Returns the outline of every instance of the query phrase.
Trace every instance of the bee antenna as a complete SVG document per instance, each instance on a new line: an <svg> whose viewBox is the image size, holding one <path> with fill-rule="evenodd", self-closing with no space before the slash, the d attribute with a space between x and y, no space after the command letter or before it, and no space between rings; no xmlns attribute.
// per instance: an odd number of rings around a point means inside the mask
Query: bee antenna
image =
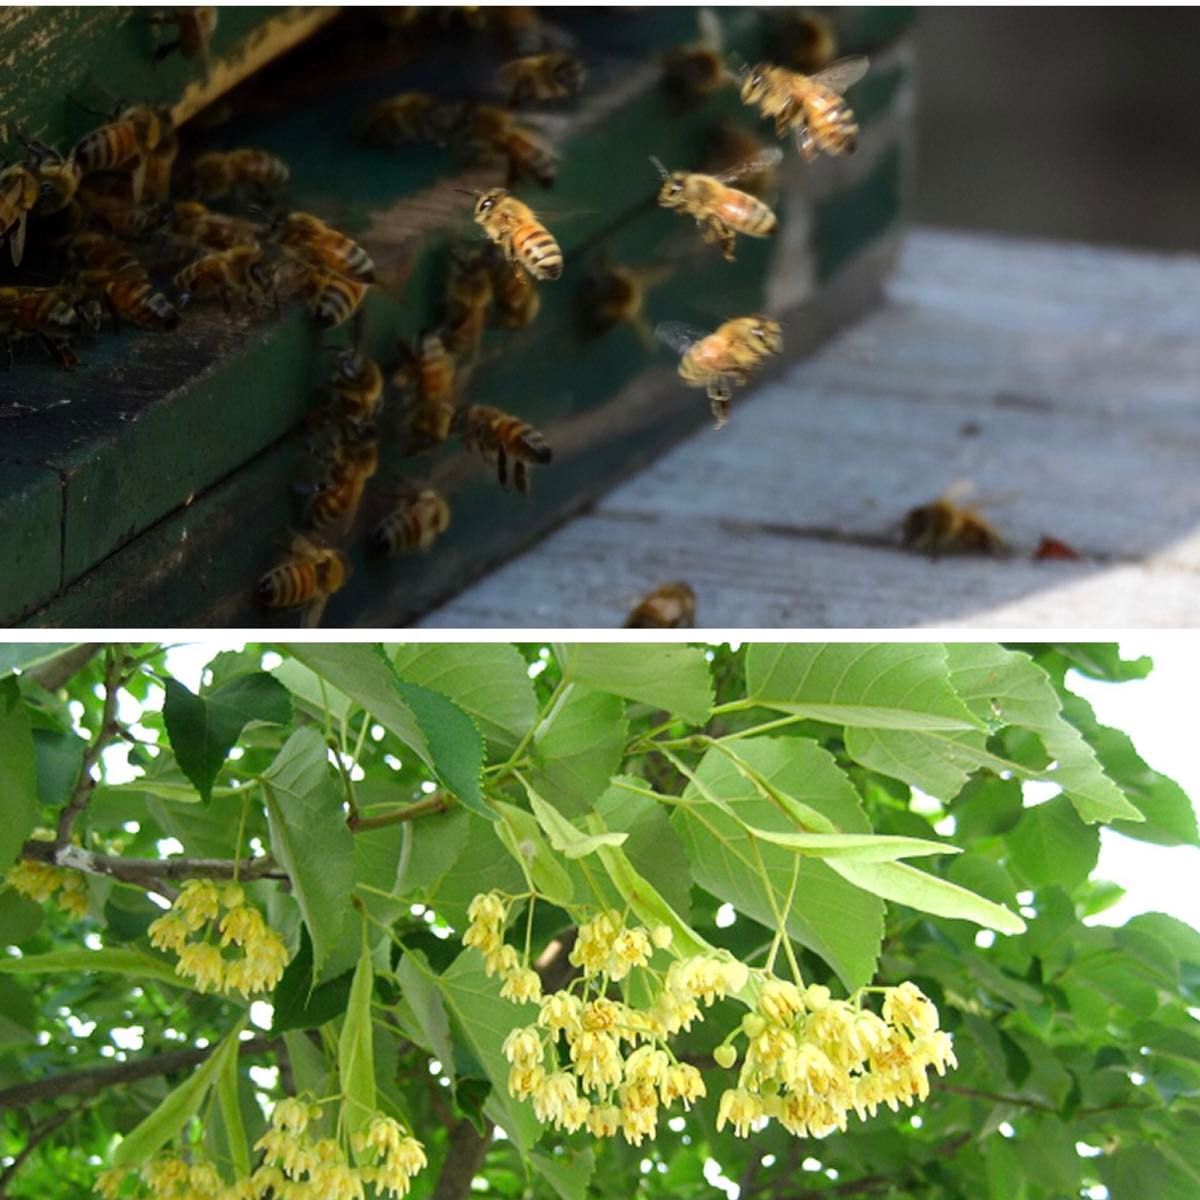
<svg viewBox="0 0 1200 1200"><path fill-rule="evenodd" d="M475 197L481 195L482 193L476 190L455 187L450 190Z"/></svg>
<svg viewBox="0 0 1200 1200"><path fill-rule="evenodd" d="M669 173L659 159L654 156L650 156L649 159L655 166L663 179L667 179L669 177Z"/></svg>

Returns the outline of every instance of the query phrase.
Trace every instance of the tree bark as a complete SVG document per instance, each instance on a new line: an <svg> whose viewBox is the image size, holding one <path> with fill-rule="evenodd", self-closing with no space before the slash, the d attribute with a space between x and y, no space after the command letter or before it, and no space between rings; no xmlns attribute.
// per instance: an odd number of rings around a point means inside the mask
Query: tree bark
<svg viewBox="0 0 1200 1200"><path fill-rule="evenodd" d="M471 1181L478 1172L491 1141L491 1124L487 1126L487 1136L481 1136L472 1123L464 1118L451 1129L446 1159L433 1194L433 1200L462 1200L470 1194Z"/></svg>

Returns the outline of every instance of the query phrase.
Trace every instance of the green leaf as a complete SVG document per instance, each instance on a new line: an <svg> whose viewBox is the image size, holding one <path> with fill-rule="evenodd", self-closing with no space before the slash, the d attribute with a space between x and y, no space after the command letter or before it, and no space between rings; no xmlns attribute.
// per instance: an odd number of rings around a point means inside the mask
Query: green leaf
<svg viewBox="0 0 1200 1200"><path fill-rule="evenodd" d="M828 752L810 739L794 738L750 738L707 751L683 796L687 802L672 818L692 861L696 883L769 929L776 928L775 910L785 914L788 934L830 963L850 991L871 981L882 938L883 905L874 897L845 882L823 861L800 857L788 849L752 838L745 826L785 833L795 832L795 826L773 801L765 798L728 755L729 750L774 789L813 809L841 831L871 833L856 790Z"/></svg>
<svg viewBox="0 0 1200 1200"><path fill-rule="evenodd" d="M374 977L369 948L364 944L354 975L338 1045L339 1081L345 1104L343 1111L347 1133L352 1137L368 1125L377 1108L375 1079L371 1004L374 986Z"/></svg>
<svg viewBox="0 0 1200 1200"><path fill-rule="evenodd" d="M577 859L593 853L602 845L620 846L628 839L628 834L608 832L588 835L583 833L574 826L553 807L540 797L528 784L526 789L534 814L554 849L571 859Z"/></svg>
<svg viewBox="0 0 1200 1200"><path fill-rule="evenodd" d="M229 1053L224 1056L217 1073L216 1082L217 1095L228 1148L233 1164L239 1177L248 1177L251 1170L251 1157L242 1114L239 1084L238 1054Z"/></svg>
<svg viewBox="0 0 1200 1200"><path fill-rule="evenodd" d="M1153 1145L1137 1142L1119 1147L1099 1160L1099 1172L1114 1200L1125 1200L1144 1196L1159 1200L1193 1200L1200 1191L1200 1170L1194 1162L1194 1148L1185 1144L1181 1135L1177 1147L1162 1143Z"/></svg>
<svg viewBox="0 0 1200 1200"><path fill-rule="evenodd" d="M499 981L485 977L481 956L473 950L465 950L437 980L448 1016L490 1080L493 1089L489 1104L498 1123L522 1151L528 1151L540 1137L541 1127L530 1107L510 1097L507 1090L509 1067L500 1048L513 1027L532 1023L538 1011L534 1004L513 1005L499 998Z"/></svg>
<svg viewBox="0 0 1200 1200"><path fill-rule="evenodd" d="M11 946L20 946L36 932L45 918L45 911L42 905L20 894L10 887L0 886L0 947ZM0 955L0 961L6 960Z"/></svg>
<svg viewBox="0 0 1200 1200"><path fill-rule="evenodd" d="M1085 880L1096 865L1100 846L1099 830L1082 822L1065 796L1058 796L1037 806L1025 809L1020 822L1006 837L1010 861L1029 886L1036 888L1049 884L1060 884L1068 890Z"/></svg>
<svg viewBox="0 0 1200 1200"><path fill-rule="evenodd" d="M999 932L1017 934L1024 932L1025 924L1021 918L1007 909L945 880L928 874L902 863L849 861L841 859L830 859L828 865L849 882L879 897L939 916L967 920Z"/></svg>
<svg viewBox="0 0 1200 1200"><path fill-rule="evenodd" d="M1059 698L1048 676L1025 655L991 644L975 643L946 646L951 679L960 697L980 721L1027 730L1038 738L1052 764L1043 769L1026 767L995 754L988 747L985 731L913 731L902 735L888 730L847 730L846 751L864 766L892 775L946 801L952 799L965 784L970 773L978 768L1056 783L1068 795L1083 819L1090 822L1122 817L1138 820L1139 814L1103 772L1095 755L1076 729L1062 717Z"/></svg>
<svg viewBox="0 0 1200 1200"><path fill-rule="evenodd" d="M489 819L495 819L481 797L480 782L484 746L478 729L464 711L444 696L425 687L402 681L381 646L364 644L307 644L289 645L289 654L347 695L411 748L464 806Z"/></svg>
<svg viewBox="0 0 1200 1200"><path fill-rule="evenodd" d="M0 973L21 975L62 974L97 972L110 973L127 976L139 983L152 980L180 987L190 986L175 971L170 962L164 958L154 957L136 950L114 947L106 947L99 950L75 949L60 950L17 958L0 958Z"/></svg>
<svg viewBox="0 0 1200 1200"><path fill-rule="evenodd" d="M86 742L73 732L41 728L32 730L36 760L38 801L43 805L58 808L65 804L81 773ZM4 690L0 684L0 694Z"/></svg>
<svg viewBox="0 0 1200 1200"><path fill-rule="evenodd" d="M481 891L492 889L513 893L523 890L526 881L518 865L509 854L502 852L497 833L499 822L486 822L468 813L469 822L465 843L449 867L433 882L425 888L425 902L454 927L464 929L467 923L467 909L472 898Z"/></svg>
<svg viewBox="0 0 1200 1200"><path fill-rule="evenodd" d="M349 971L315 987L313 981L312 943L306 927L301 925L299 951L286 968L272 996L273 1017L272 1032L277 1034L293 1029L305 1029L319 1027L345 1011L354 973Z"/></svg>
<svg viewBox="0 0 1200 1200"><path fill-rule="evenodd" d="M585 1200L595 1165L595 1157L592 1148L564 1148L562 1153L555 1155L538 1152L531 1152L528 1157L531 1165L553 1190L561 1200Z"/></svg>
<svg viewBox="0 0 1200 1200"><path fill-rule="evenodd" d="M749 646L746 658L747 697L765 706L839 725L890 730L958 731L979 729L980 724L955 693L949 679L944 647L912 643L869 645L759 644Z"/></svg>
<svg viewBox="0 0 1200 1200"><path fill-rule="evenodd" d="M423 889L437 880L458 860L467 843L470 827L480 822L461 807L454 807L445 812L422 817L419 821L404 822L400 827L404 835L395 882L396 892L406 894Z"/></svg>
<svg viewBox="0 0 1200 1200"><path fill-rule="evenodd" d="M1075 1148L1075 1138L1067 1124L1047 1114L1026 1127L1023 1135L1013 1140L1013 1149L1027 1177L1038 1181L1051 1196L1078 1196L1083 1164Z"/></svg>
<svg viewBox="0 0 1200 1200"><path fill-rule="evenodd" d="M236 1061L239 1036L245 1022L243 1018L222 1040L211 1055L161 1102L148 1116L119 1143L112 1157L113 1167L137 1167L147 1161L194 1117L215 1081L226 1068L226 1061L231 1057Z"/></svg>
<svg viewBox="0 0 1200 1200"><path fill-rule="evenodd" d="M0 766L0 802L3 806L3 819L0 823L0 877L15 862L36 821L38 796L35 752L30 721L17 680L13 677L0 681Z"/></svg>
<svg viewBox="0 0 1200 1200"><path fill-rule="evenodd" d="M537 704L526 661L515 647L498 643L445 643L396 646L394 662L401 679L428 687L448 697L473 718L486 739L497 746L511 751L532 727L537 716Z"/></svg>
<svg viewBox="0 0 1200 1200"><path fill-rule="evenodd" d="M209 803L213 783L230 750L236 743L245 725L254 720L287 725L292 719L291 697L286 688L269 674L258 672L236 677L204 696L196 696L174 679L166 679L163 717L169 739L178 765L199 793L203 802Z"/></svg>
<svg viewBox="0 0 1200 1200"><path fill-rule="evenodd" d="M749 833L763 840L792 850L799 854L826 859L832 858L866 862L893 861L910 857L960 853L960 848L949 844L914 838L882 835L814 834L773 831L747 827Z"/></svg>
<svg viewBox="0 0 1200 1200"><path fill-rule="evenodd" d="M702 649L679 644L644 644L583 643L560 647L558 653L564 680L641 702L679 716L693 724L706 722L712 706L712 685L708 662Z"/></svg>
<svg viewBox="0 0 1200 1200"><path fill-rule="evenodd" d="M59 643L46 644L34 643L10 643L0 645L0 677L9 675L14 669L27 670L31 667L54 658L60 654L73 648L77 643Z"/></svg>
<svg viewBox="0 0 1200 1200"><path fill-rule="evenodd" d="M533 748L536 764L527 776L540 795L553 797L556 807L569 816L577 816L591 810L621 763L627 735L623 701L617 696L576 686L567 686L539 726L533 740Z"/></svg>
<svg viewBox="0 0 1200 1200"><path fill-rule="evenodd" d="M573 900L573 885L569 875L558 860L543 837L537 819L531 814L506 803L495 801L494 805L501 818L496 830L498 836L513 857L528 873L537 891L553 903L565 906Z"/></svg>
<svg viewBox="0 0 1200 1200"><path fill-rule="evenodd" d="M338 941L350 903L353 882L353 837L346 825L340 789L332 774L325 742L316 729L308 725L293 732L261 779L268 817L271 849L278 863L287 871L313 944L314 970L317 978Z"/></svg>
<svg viewBox="0 0 1200 1200"><path fill-rule="evenodd" d="M446 1073L453 1075L455 1055L447 1016L440 993L425 955L418 951L408 950L402 957L396 972L397 980L425 1044L442 1064Z"/></svg>

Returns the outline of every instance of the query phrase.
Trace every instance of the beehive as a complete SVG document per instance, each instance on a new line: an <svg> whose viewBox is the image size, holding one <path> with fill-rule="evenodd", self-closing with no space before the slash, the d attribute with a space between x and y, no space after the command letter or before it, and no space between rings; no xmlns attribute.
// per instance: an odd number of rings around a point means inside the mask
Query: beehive
<svg viewBox="0 0 1200 1200"><path fill-rule="evenodd" d="M554 190L517 189L557 231L568 264L561 280L543 285L541 315L526 331L491 331L465 400L513 411L543 430L555 452L552 465L536 470L530 498L500 492L492 470L453 443L435 454L405 459L388 443L349 550L355 574L325 609L324 624L399 626L519 548L711 417L702 393L680 387L670 352L649 350L628 327L586 340L577 325L577 293L589 269L602 260L668 263L671 277L648 295L648 318L711 328L727 317L767 307L784 318L789 356L804 353L873 303L896 244L909 159L909 9L830 9L842 53L868 53L873 69L852 95L863 131L858 155L808 166L788 151L778 237L770 241L740 240L733 265L700 243L692 223L656 207L652 154L672 167L697 165L706 134L718 119L732 116L769 139L771 134L729 87L681 115L671 109L661 87L661 54L696 37L697 9L636 10L538 9L577 49L590 71L584 96L544 118L563 158ZM330 361L302 303L251 316L198 307L173 334L127 332L81 345L82 366L71 374L29 351L0 380L0 562L0 620L31 625L295 625L301 613L265 613L255 605L254 583L287 545L304 453L295 431L317 398ZM471 233L470 198L455 192L504 182L501 169L467 166L432 146L397 155L357 144L351 133L356 113L373 99L414 88L483 98L497 60L485 41L459 29L412 55L402 41L355 52L371 40L368 10L222 8L208 72L179 58L151 63L152 36L137 10L9 10L0 20L0 59L16 68L0 81L0 118L67 147L97 120L73 109L67 95L97 88L167 103L185 120L246 77L267 73L255 103L197 141L218 148L252 144L282 155L294 170L289 205L319 214L356 237L374 255L382 281L367 300L367 351L388 362L397 336L409 338L436 319L449 243ZM365 530L399 480L439 487L454 508L451 528L429 554L380 559L367 553ZM750 9L719 9L728 56L746 61L772 57L773 13Z"/></svg>

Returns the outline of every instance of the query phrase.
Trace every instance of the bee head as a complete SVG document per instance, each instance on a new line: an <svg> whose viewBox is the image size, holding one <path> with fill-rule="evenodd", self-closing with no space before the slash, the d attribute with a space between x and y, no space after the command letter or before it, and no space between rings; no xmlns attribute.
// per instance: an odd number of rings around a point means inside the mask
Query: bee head
<svg viewBox="0 0 1200 1200"><path fill-rule="evenodd" d="M474 213L476 220L490 213L507 194L503 188L493 188L478 195Z"/></svg>
<svg viewBox="0 0 1200 1200"><path fill-rule="evenodd" d="M765 93L769 66L765 63L760 63L744 72L741 96L743 102L754 103Z"/></svg>

